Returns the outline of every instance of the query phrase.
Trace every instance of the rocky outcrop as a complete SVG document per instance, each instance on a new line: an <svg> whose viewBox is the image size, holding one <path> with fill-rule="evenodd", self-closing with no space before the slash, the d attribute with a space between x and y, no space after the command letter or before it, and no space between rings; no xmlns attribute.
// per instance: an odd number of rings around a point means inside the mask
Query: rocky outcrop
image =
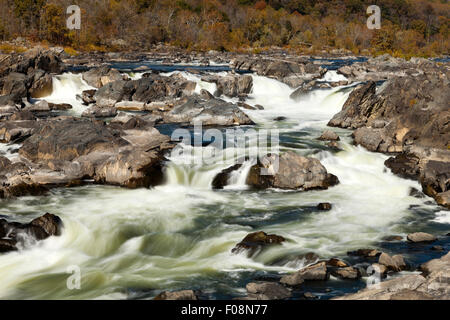
<svg viewBox="0 0 450 320"><path fill-rule="evenodd" d="M103 107L113 107L117 103L123 101L133 101L142 102L148 104L152 102L165 101L186 96L193 95L197 83L188 80L177 74L167 77L154 74L147 74L149 75L138 80L130 80L128 81L120 80L109 82L98 89L93 98L98 106Z"/></svg>
<svg viewBox="0 0 450 320"><path fill-rule="evenodd" d="M287 152L280 155L267 155L251 168L246 181L248 185L257 188L269 188L292 189L298 189L304 191L318 189L326 189L339 183L339 181L337 177L327 172L326 168L316 159L301 156L293 152Z"/></svg>
<svg viewBox="0 0 450 320"><path fill-rule="evenodd" d="M435 198L441 205L449 206L448 199L445 195L450 186L450 151L448 147L450 139L450 112L448 105L450 98L448 73L445 68L436 66L413 77L408 75L394 77L388 80L377 89L375 82L370 81L355 88L344 105L341 111L330 120L329 125L347 128L356 129L353 134L355 143L363 146L371 151L390 153L398 153L395 157L388 159L385 163L394 173L406 178L418 179L422 185L424 193Z"/></svg>
<svg viewBox="0 0 450 320"><path fill-rule="evenodd" d="M230 64L231 68L237 71L250 71L258 74L259 75L276 79L288 85L293 88L296 88L312 80L322 78L326 71L324 68L312 63L306 59L288 60L274 58L246 57L240 57L233 60Z"/></svg>
<svg viewBox="0 0 450 320"><path fill-rule="evenodd" d="M162 173L163 151L171 148L169 137L161 134L153 127L153 123L142 119L138 121L132 118L127 123L110 125L99 122L68 117L40 122L39 128L35 128L33 134L25 140L18 153L24 162L18 167L20 162L12 163L0 173L3 183L0 187L0 197L11 197L29 194L41 194L51 187L78 185L85 179L92 179L97 183L117 185L130 188L147 187L160 183L162 179ZM16 170L12 170L10 166L16 166Z"/></svg>
<svg viewBox="0 0 450 320"><path fill-rule="evenodd" d="M434 299L445 300L450 300L449 286L450 272L450 252L439 259L435 259L428 262L420 267L425 271L423 275L415 274L397 277L380 283L375 284L354 294L347 295L342 297L334 298L337 300L430 300Z"/></svg>
<svg viewBox="0 0 450 320"><path fill-rule="evenodd" d="M19 54L12 54L1 57L0 62L0 90L2 97L0 97L0 106L18 104L22 104L22 99L35 98L39 98L50 94L52 90L52 74L60 73L62 70L62 63L59 56L61 52L54 49L45 49L38 47Z"/></svg>
<svg viewBox="0 0 450 320"><path fill-rule="evenodd" d="M15 251L24 247L30 240L34 241L43 240L51 236L58 236L61 234L62 222L59 217L49 213L48 213L31 221L30 223L24 224L16 222L9 222L4 219L0 219L0 253Z"/></svg>

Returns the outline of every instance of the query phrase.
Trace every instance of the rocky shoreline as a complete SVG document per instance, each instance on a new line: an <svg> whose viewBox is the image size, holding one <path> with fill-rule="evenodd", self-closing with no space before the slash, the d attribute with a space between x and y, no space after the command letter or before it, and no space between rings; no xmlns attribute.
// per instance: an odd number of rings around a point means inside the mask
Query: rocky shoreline
<svg viewBox="0 0 450 320"><path fill-rule="evenodd" d="M252 55L213 52L200 54L177 52L130 53L92 54L69 57L59 48L35 48L24 53L0 56L0 142L19 145L14 160L0 155L0 198L11 198L29 195L44 195L50 188L79 186L90 183L113 185L128 188L147 188L161 184L168 153L177 144L154 127L163 124L190 126L199 121L209 127L227 127L255 124L243 109L261 110L265 106L253 105L247 98L253 87L252 73L278 80L296 90L290 98L299 99L312 90L337 86L355 86L341 111L329 121L328 126L353 129L354 143L372 151L392 155L384 164L396 175L420 181L424 194L434 198L437 204L450 210L450 117L449 64L414 58L409 61L383 56L342 66L336 71L348 80L332 84L321 80L327 71L322 62L311 57L297 57L278 52ZM403 257L369 248L350 253L348 257L357 256L360 260L356 265L337 258L323 260L311 253L306 267L292 274L285 275L275 282L258 281L247 284L247 299L286 299L306 281L326 281L331 276L339 279L359 280L371 266L383 278L408 269ZM246 183L256 190L275 188L302 191L327 189L339 184L339 178L328 172L318 159L287 152L279 155L269 155L251 167ZM417 268L424 275L408 275L381 282L378 289L367 289L341 299L449 299L450 260L448 254ZM144 67L134 70L144 73L141 79L133 79L110 66L113 62L138 62L144 60L159 61L166 64L191 63L207 66L217 63L229 65L230 71L224 76L215 76L192 69L203 81L216 84L217 91L196 90L196 83L176 74L168 76ZM68 70L81 70L82 77L93 89L85 90L78 98L87 107L80 117L65 113L72 105L33 101L51 94L54 76ZM39 240L61 233L60 227L50 227L39 218L26 225L15 224L2 219L0 227L0 252L17 251L18 235L24 232ZM283 243L283 236L255 232L247 236L234 248L233 252L247 251L250 256L257 254L266 247ZM230 175L241 167L237 164L218 174L213 183L215 190L227 186ZM196 293L189 291L163 292L155 299L197 299ZM435 236L418 233L409 235L407 241L411 243L434 242ZM328 142L330 147L338 148L339 135L326 130L319 139ZM274 156L280 165L278 173L270 177L259 174L262 169L269 169ZM58 217L46 214L43 219L60 222ZM319 204L323 210L329 210L333 204ZM224 97L238 99L239 103L228 102ZM350 62L357 57L344 57Z"/></svg>

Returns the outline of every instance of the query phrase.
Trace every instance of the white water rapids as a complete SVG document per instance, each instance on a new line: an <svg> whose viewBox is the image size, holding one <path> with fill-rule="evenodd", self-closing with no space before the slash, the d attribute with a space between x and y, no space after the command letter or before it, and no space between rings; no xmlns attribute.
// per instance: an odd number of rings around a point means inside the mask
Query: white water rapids
<svg viewBox="0 0 450 320"><path fill-rule="evenodd" d="M12 220L25 221L47 212L60 216L65 224L62 236L53 237L17 252L0 255L0 298L65 299L132 298L140 291L197 288L209 292L219 291L223 294L242 295L246 284L251 278L241 282L240 275L247 271L290 272L302 266L301 262L274 264L276 260L291 254L314 252L324 258L342 255L349 250L369 246L386 235L403 234L402 221L410 215L409 206L413 204L424 206L427 199L418 199L408 196L411 187L420 189L418 182L401 179L386 170L383 164L386 156L369 152L360 147L352 146L348 130L332 129L340 134L342 151L332 154L316 139L325 128L328 120L341 109L349 93L345 88L316 90L297 103L289 98L293 90L278 81L254 75L254 90L248 99L248 104L261 104L265 110L245 111L257 124L258 128L279 129L283 150L291 149L301 154L319 158L329 172L338 176L340 184L325 191L289 192L276 190L258 191L246 190L245 179L251 164L247 162L232 178L232 185L221 191L213 191L210 184L216 174L234 163L237 156L230 150L223 151L229 153L224 164L188 165L174 156L167 167L165 184L151 189L128 190L115 187L95 186L53 190L49 197L27 197L15 200L2 200L0 214L9 216ZM272 247L253 258L232 254L231 250L246 234L259 230L280 235L289 240L279 246ZM81 113L84 107L75 99L75 95L88 88L78 75L62 75L54 85L54 91L48 101L71 103L76 113ZM68 290L66 284L68 277L67 268L76 265L81 269L81 290ZM313 209L320 202L330 202L334 205L331 211L324 212ZM279 116L286 117L284 121L274 121Z"/></svg>

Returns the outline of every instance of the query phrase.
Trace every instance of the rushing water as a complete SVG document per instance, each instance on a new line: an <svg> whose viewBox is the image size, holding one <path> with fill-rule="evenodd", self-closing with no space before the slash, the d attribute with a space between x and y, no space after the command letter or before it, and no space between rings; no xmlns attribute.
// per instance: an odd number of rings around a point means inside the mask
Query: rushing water
<svg viewBox="0 0 450 320"><path fill-rule="evenodd" d="M296 270L305 264L302 259L285 259L309 252L314 252L324 258L345 256L347 251L377 244L385 235L404 234L419 226L425 230L444 231L450 223L448 211L439 209L426 198L420 199L409 196L410 187L420 189L418 182L397 178L384 167L385 156L351 145L350 130L333 129L341 135L341 151L334 152L316 139L325 128L328 120L341 109L351 89L341 88L314 91L296 103L288 97L293 90L278 81L254 75L254 89L247 103L264 105L264 110L252 111L244 110L257 124L256 129L277 129L280 133L281 150L291 150L320 159L328 171L338 176L341 184L324 191L292 192L277 190L256 191L246 188L245 179L252 162L248 160L231 179L231 185L220 191L213 191L210 184L217 173L231 165L240 155L229 149L224 151L224 163L203 164L198 157L210 147L180 146L196 161L189 165L183 157L172 154L166 168L164 185L149 189L130 190L114 187L92 185L74 188L52 190L49 196L2 200L0 213L15 221L27 221L46 212L59 215L65 223L62 236L47 239L16 252L0 255L0 298L41 299L120 299L151 298L162 290L199 289L203 298L228 298L245 295L245 284L259 277L269 277ZM271 247L252 258L231 253L232 247L247 234L259 230L280 235L288 240L280 246ZM75 100L76 95L88 87L78 75L58 75L50 101L72 103L78 115L85 107ZM364 286L364 282L347 282L333 279L328 282L314 284L308 290L323 298L356 290ZM81 271L81 290L67 290L66 281L70 275L66 270L77 265ZM333 210L325 212L316 210L317 202L332 202ZM212 91L211 84L203 83L194 75L182 74ZM328 81L342 80L336 73L330 72L324 77ZM284 121L274 121L279 116L285 117Z"/></svg>

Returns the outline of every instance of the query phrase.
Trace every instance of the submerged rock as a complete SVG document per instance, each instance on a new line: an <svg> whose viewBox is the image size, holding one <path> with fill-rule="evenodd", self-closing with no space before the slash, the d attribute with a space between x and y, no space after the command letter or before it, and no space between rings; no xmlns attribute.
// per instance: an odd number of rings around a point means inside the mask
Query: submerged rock
<svg viewBox="0 0 450 320"><path fill-rule="evenodd" d="M304 157L292 152L285 152L281 156L275 155L267 155L251 168L246 181L248 185L257 188L301 189L303 191L318 189L326 189L339 183L338 177L328 173L325 167L317 159Z"/></svg>
<svg viewBox="0 0 450 320"><path fill-rule="evenodd" d="M157 295L153 300L198 300L197 296L196 295L193 290L182 290L180 291L174 291L172 292L168 291L164 291Z"/></svg>

